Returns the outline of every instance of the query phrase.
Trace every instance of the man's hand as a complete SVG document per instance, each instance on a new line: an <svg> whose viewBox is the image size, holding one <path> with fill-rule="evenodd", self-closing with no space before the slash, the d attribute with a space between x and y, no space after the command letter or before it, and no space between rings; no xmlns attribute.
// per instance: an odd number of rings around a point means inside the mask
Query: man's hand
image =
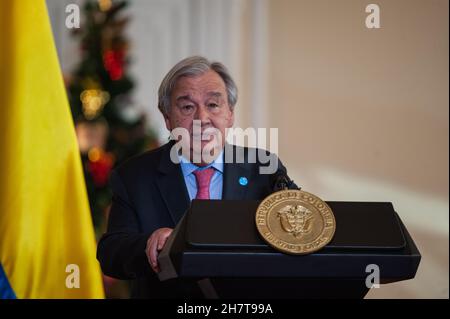
<svg viewBox="0 0 450 319"><path fill-rule="evenodd" d="M147 242L146 250L146 254L149 262L153 270L157 273L160 271L157 259L159 253L163 248L168 237L169 237L173 230L172 228L160 228L155 230L149 238Z"/></svg>

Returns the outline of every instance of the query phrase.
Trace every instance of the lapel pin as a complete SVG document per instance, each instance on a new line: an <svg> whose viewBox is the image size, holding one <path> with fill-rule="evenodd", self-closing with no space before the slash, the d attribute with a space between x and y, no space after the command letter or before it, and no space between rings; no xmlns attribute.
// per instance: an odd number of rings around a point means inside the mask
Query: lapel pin
<svg viewBox="0 0 450 319"><path fill-rule="evenodd" d="M245 177L240 177L239 180L239 184L243 186L246 186L248 183L248 179Z"/></svg>

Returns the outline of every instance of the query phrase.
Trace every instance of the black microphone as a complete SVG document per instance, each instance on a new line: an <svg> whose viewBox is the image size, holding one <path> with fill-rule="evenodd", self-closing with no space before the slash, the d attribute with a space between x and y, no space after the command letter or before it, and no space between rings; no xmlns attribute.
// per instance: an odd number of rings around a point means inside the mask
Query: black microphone
<svg viewBox="0 0 450 319"><path fill-rule="evenodd" d="M287 175L285 170L283 170L279 169L278 171L274 173L271 177L271 183L273 186L273 192L289 189L295 189L300 190L300 189Z"/></svg>

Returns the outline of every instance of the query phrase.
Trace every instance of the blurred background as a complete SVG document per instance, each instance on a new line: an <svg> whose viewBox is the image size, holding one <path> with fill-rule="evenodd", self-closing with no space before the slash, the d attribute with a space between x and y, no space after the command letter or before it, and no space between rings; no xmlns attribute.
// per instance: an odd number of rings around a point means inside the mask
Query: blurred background
<svg viewBox="0 0 450 319"><path fill-rule="evenodd" d="M235 110L237 127L279 128L279 154L293 179L305 189L327 200L392 202L422 253L422 259L416 279L382 286L369 292L366 298L449 298L449 186L448 173L449 153L448 0L408 0L386 1L341 0L163 0L103 1L46 0L78 136L96 233L99 237L105 230L110 196L106 183L111 169L130 156L165 143L169 135L157 107L157 89L166 72L182 58L196 54L220 61L228 66L238 85L239 99ZM104 277L107 297L124 298L128 296L127 283ZM381 29L366 29L366 5L375 3L380 7ZM68 29L65 25L67 4L80 5L81 29Z"/></svg>

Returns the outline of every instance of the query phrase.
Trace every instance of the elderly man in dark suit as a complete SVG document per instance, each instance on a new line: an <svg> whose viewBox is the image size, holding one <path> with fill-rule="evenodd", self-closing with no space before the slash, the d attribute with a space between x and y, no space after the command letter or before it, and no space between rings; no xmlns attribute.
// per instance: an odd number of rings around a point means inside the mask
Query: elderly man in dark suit
<svg viewBox="0 0 450 319"><path fill-rule="evenodd" d="M192 139L181 141L178 137L157 149L150 151L131 159L113 171L110 182L113 193L112 204L107 231L101 239L98 245L97 257L105 274L120 279L132 280L132 297L142 298L203 297L196 281L180 280L160 282L156 274L159 270L157 258L171 232L187 209L192 199L210 200L215 199L262 199L271 193L273 189L274 174L261 174L261 168L266 165L258 160L252 162L250 154L253 149L239 147L225 143L225 130L233 126L234 118L234 109L237 99L236 85L225 67L220 63L213 63L202 57L191 57L181 61L172 68L163 80L160 87L158 107L162 113L168 130L184 129ZM195 133L195 123L200 123L200 134L209 130L219 133L200 138L199 149L194 147ZM202 153L207 147L211 148L209 160L201 156L194 162L196 153ZM276 161L278 172L287 173L284 167L274 154L269 156ZM227 154L230 150L232 154L242 154L241 160L230 161ZM181 155L178 149L180 145L185 147Z"/></svg>

